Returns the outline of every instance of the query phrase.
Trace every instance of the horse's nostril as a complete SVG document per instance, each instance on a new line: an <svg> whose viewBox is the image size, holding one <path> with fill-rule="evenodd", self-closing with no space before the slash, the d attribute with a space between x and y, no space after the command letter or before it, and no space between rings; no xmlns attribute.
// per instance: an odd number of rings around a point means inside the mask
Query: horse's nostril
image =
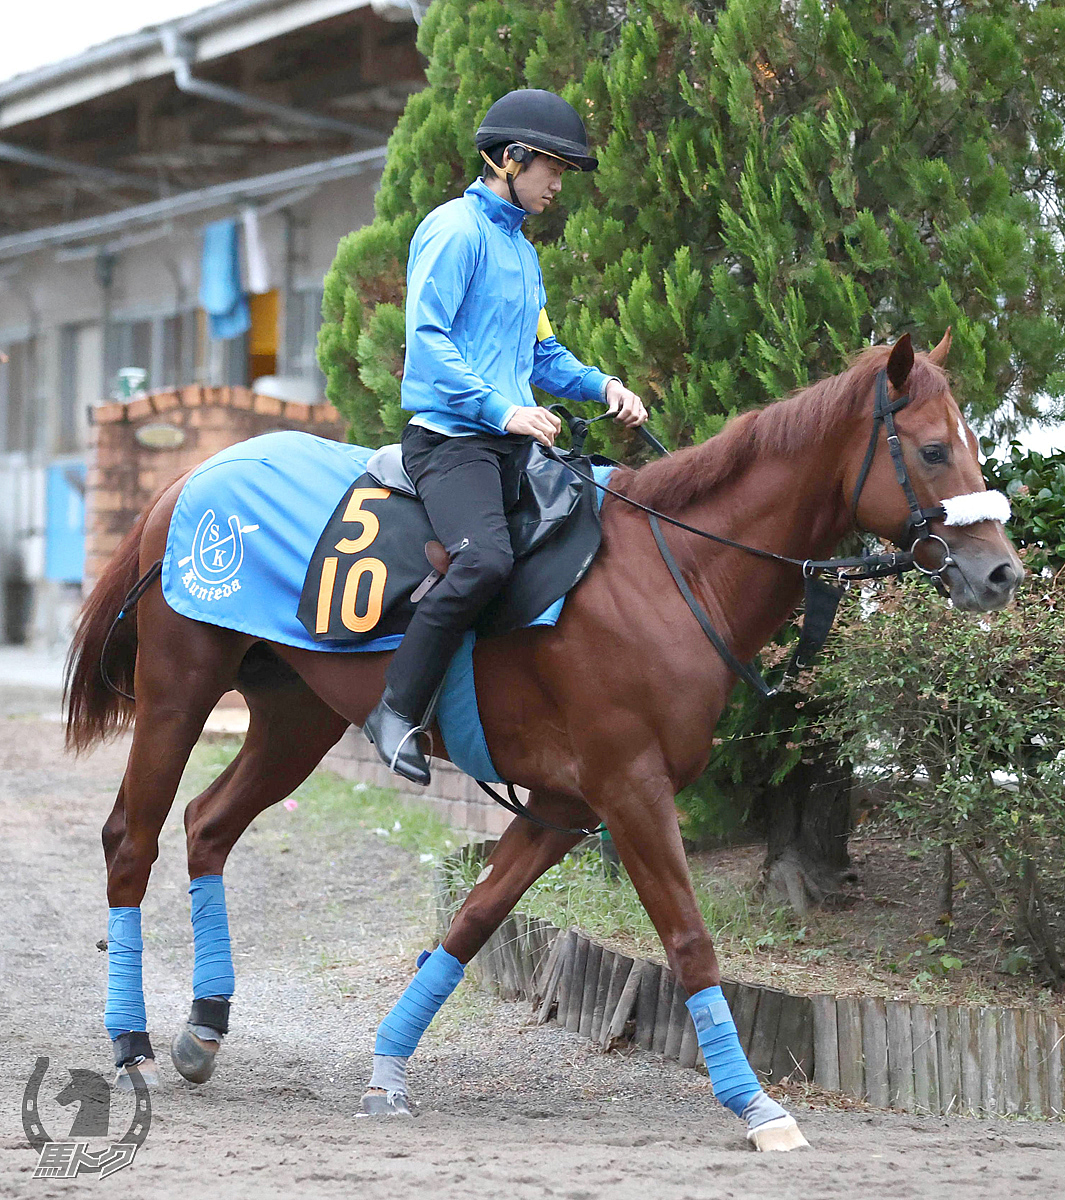
<svg viewBox="0 0 1065 1200"><path fill-rule="evenodd" d="M1009 562L1002 562L988 574L988 584L997 590L1006 590L1015 586L1018 581L1018 573Z"/></svg>

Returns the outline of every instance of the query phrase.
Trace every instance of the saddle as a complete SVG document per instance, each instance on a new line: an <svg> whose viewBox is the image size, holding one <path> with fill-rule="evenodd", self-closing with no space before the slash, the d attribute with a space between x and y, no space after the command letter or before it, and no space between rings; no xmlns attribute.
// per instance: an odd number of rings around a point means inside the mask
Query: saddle
<svg viewBox="0 0 1065 1200"><path fill-rule="evenodd" d="M315 641L357 644L404 632L417 603L446 574L449 558L434 534L422 504L402 462L401 448L397 443L377 450L335 509L318 540L302 588L297 617ZM497 635L531 624L582 579L600 546L601 536L597 490L542 452L539 443L531 439L526 452L512 455L503 479L505 510L516 567L502 592L483 610L475 629L479 636ZM589 476L595 466L616 465L600 456L562 456Z"/></svg>

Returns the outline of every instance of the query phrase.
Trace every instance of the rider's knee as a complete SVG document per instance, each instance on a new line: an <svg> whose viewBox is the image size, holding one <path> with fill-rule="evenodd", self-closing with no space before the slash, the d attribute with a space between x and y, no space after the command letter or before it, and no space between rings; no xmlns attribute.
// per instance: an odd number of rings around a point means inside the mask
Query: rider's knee
<svg viewBox="0 0 1065 1200"><path fill-rule="evenodd" d="M514 566L514 556L510 546L492 542L473 542L462 554L463 563L477 581L479 585L487 590L494 590L503 584L511 574Z"/></svg>

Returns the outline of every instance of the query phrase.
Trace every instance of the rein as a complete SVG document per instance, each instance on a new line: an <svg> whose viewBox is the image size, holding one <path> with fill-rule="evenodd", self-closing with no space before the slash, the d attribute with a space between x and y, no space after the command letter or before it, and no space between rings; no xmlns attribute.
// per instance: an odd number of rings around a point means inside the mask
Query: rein
<svg viewBox="0 0 1065 1200"><path fill-rule="evenodd" d="M946 593L941 572L954 563L946 541L930 531L928 522L947 518L944 506L922 509L912 486L894 423L894 414L911 402L907 393L893 403L888 401L886 368L877 373L871 436L850 504L856 522L857 506L875 455L881 424L885 427L895 473L911 510L903 537L912 533L909 550L883 554L821 560L795 558L744 544L686 523L628 497L579 470L551 447L543 452L583 480L648 515L656 545L681 594L706 635L731 670L767 699L777 694L780 686L771 689L754 666L740 662L719 634L685 580L660 527L662 521L705 539L767 560L800 567L804 578L806 613L799 643L780 684L796 669L808 665L827 639L845 588L854 582L903 574L914 569L930 578L942 595ZM942 561L934 568L923 567L912 551L918 541L939 541L943 551ZM571 417L562 409L583 442L589 422ZM838 585L831 585L819 577L823 573L835 573ZM660 452L669 453L649 434L644 438Z"/></svg>
<svg viewBox="0 0 1065 1200"><path fill-rule="evenodd" d="M852 512L856 512L858 501L874 456L881 422L886 424L889 445L898 480L904 491L911 511L906 530L914 529L912 544L919 540L935 540L943 545L947 558L940 566L931 569L922 567L909 550L883 554L821 560L795 558L747 545L686 523L632 499L577 469L562 454L549 447L544 447L544 453L593 486L652 517L700 537L763 559L801 567L806 576L822 571L856 571L842 577L852 581L901 574L913 568L928 576L937 576L952 563L945 541L927 529L928 520L945 520L946 510L941 506L922 510L910 482L892 416L911 401L906 394L890 406L887 402L886 371L882 369L877 376L877 391L872 434L852 500ZM651 443L666 452L655 438Z"/></svg>

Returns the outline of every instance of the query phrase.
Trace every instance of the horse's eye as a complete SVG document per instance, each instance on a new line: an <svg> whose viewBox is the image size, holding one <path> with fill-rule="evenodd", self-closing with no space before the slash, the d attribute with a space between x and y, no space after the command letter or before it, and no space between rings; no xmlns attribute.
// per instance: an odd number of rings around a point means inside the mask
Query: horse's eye
<svg viewBox="0 0 1065 1200"><path fill-rule="evenodd" d="M947 455L946 448L938 444L922 447L920 452L921 456L925 463L932 465L941 464L947 462Z"/></svg>

